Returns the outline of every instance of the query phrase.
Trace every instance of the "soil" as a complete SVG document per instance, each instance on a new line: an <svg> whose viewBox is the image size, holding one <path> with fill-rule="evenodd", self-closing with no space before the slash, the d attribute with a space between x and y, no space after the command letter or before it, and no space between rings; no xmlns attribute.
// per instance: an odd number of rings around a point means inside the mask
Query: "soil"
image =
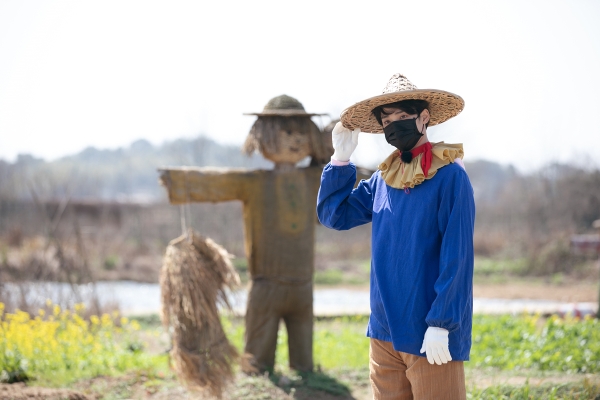
<svg viewBox="0 0 600 400"><path fill-rule="evenodd" d="M12 384L0 384L0 400L22 400L43 400L91 400L97 397L90 397L78 391L63 389L56 389L37 387L29 387L22 383L16 383Z"/></svg>
<svg viewBox="0 0 600 400"><path fill-rule="evenodd" d="M515 279L507 278L506 282L474 282L474 297L481 298L514 299L548 300L566 302L598 302L599 289L600 283L596 280L577 281L575 280L559 284L546 282L540 279L531 279L523 278ZM316 288L344 288L352 290L360 290L369 291L369 286L357 286L353 285L347 286L338 286L317 285Z"/></svg>
<svg viewBox="0 0 600 400"><path fill-rule="evenodd" d="M97 400L105 397L117 399L131 399L176 400L192 399L197 400L213 400L206 394L195 392L190 392L180 385L174 377L152 377L136 374L130 374L119 377L99 377L77 383L74 390L27 387L23 384L0 385L0 399L48 399L55 400L62 399L77 400L82 399ZM250 377L240 374L236 378L235 382L224 393L223 400L243 399L252 400L266 399L281 400L372 400L372 393L368 379L368 371L358 379L345 379L347 392L334 394L327 391L290 383L290 379L284 376L274 379L264 376ZM481 389L491 386L502 385L520 386L527 384L533 386L553 384L558 385L587 381L587 384L600 385L600 376L592 374L565 374L557 372L545 373L526 371L514 371L480 370L466 369L466 386Z"/></svg>
<svg viewBox="0 0 600 400"><path fill-rule="evenodd" d="M599 282L576 282L560 284L550 284L539 281L534 281L523 280L503 283L474 283L474 297L483 298L520 299L549 300L568 302L598 302Z"/></svg>

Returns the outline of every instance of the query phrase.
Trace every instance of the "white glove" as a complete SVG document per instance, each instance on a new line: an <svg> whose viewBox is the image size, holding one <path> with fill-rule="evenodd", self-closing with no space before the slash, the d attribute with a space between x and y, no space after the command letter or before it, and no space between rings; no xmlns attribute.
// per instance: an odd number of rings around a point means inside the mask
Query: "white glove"
<svg viewBox="0 0 600 400"><path fill-rule="evenodd" d="M438 365L444 364L452 360L449 350L449 341L448 337L449 331L445 329L436 327L429 327L425 333L423 343L419 353L426 352L427 359L430 364L436 363Z"/></svg>
<svg viewBox="0 0 600 400"><path fill-rule="evenodd" d="M349 160L351 155L356 148L358 143L358 135L361 129L356 129L351 131L343 126L341 122L338 122L332 130L332 143L334 150L334 152L331 158L335 160L344 162Z"/></svg>

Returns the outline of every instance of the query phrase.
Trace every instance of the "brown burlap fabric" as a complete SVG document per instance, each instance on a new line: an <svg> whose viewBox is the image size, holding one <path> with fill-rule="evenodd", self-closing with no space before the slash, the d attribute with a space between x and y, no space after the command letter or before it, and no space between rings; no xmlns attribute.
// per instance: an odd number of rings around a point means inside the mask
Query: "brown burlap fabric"
<svg viewBox="0 0 600 400"><path fill-rule="evenodd" d="M273 368L278 322L283 318L288 330L291 367L302 370L312 370L312 280L314 267L315 213L316 200L322 168L307 168L288 171L269 170L252 171L228 169L193 168L178 168L161 171L161 181L168 191L171 204L182 204L186 202L212 202L236 200L242 200L245 235L245 248L251 277L253 281L246 312L246 349L247 355L244 370L250 372Z"/></svg>

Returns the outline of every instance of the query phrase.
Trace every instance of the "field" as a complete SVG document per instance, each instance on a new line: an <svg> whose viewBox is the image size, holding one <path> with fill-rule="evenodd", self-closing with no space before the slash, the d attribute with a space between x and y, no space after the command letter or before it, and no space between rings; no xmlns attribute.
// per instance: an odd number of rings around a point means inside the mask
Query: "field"
<svg viewBox="0 0 600 400"><path fill-rule="evenodd" d="M31 398L27 395L45 396L37 398L152 399L174 399L203 398L202 394L190 394L181 386L168 366L168 337L155 316L127 319L114 315L93 316L88 320L81 317L85 310L60 310L57 306L48 305L46 309L33 318L24 313L3 314L0 341L2 349L2 380L7 381L26 380L27 385L1 385L0 393L1 398ZM473 345L470 361L465 364L470 399L596 399L600 394L600 321L589 317L584 319L532 316L478 316L474 320ZM278 344L276 369L269 375L249 377L239 373L224 397L230 399L371 399L368 377L368 339L363 336L367 318L363 316L348 317L316 319L315 324L314 354L316 370L309 374L297 374L287 368L287 347L285 330L281 330ZM241 350L243 340L243 321L238 318L225 318L223 322L230 340Z"/></svg>
<svg viewBox="0 0 600 400"><path fill-rule="evenodd" d="M202 398L201 394L192 394L179 384L168 362L169 338L155 316L124 319L109 307L90 299L86 308L70 309L67 300L58 304L44 304L44 298L28 302L25 295L10 296L1 283L62 282L75 286L91 282L128 280L156 283L167 243L181 233L181 210L163 202L147 204L71 198L57 181L39 178L18 198L12 185L0 185L0 240L0 303L5 303L0 334L0 390L0 398L81 399L175 399ZM599 254L574 251L570 244L571 235L579 233L598 234L590 227L598 216L600 172L556 167L524 176L483 163L467 166L478 197L475 236L475 297L541 299L568 302L598 302ZM472 358L466 365L469 399L600 399L600 326L595 319L567 319L545 316L477 316L474 322ZM368 340L364 335L366 320L364 316L316 319L314 354L317 367L313 373L300 375L288 369L285 331L281 331L277 356L277 368L269 375L249 377L239 373L224 397L231 399L371 399L368 371ZM336 233L317 224L315 255L315 285L368 289L371 225ZM248 266L245 258L241 203L235 201L219 204L194 204L189 207L189 225L210 237L238 257L233 262L243 282L248 283ZM241 350L244 326L237 317L224 320L229 338ZM150 186L158 186L152 174Z"/></svg>

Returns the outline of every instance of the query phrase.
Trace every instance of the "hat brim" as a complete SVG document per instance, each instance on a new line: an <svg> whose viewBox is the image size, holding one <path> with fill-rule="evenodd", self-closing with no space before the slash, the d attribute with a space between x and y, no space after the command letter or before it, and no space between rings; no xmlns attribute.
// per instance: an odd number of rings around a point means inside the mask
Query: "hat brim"
<svg viewBox="0 0 600 400"><path fill-rule="evenodd" d="M304 111L300 110L275 110L273 111L266 111L254 113L244 113L243 115L266 116L282 116L286 117L299 116L309 117L316 116L324 116L329 114L323 113L308 113Z"/></svg>
<svg viewBox="0 0 600 400"><path fill-rule="evenodd" d="M383 128L378 122L372 112L375 108L383 105L405 100L426 100L429 105L430 119L429 126L437 125L459 114L464 109L464 101L460 96L446 91L431 89L417 89L390 93L375 96L357 103L342 111L340 118L343 126L351 130L358 129L366 133L383 133Z"/></svg>

